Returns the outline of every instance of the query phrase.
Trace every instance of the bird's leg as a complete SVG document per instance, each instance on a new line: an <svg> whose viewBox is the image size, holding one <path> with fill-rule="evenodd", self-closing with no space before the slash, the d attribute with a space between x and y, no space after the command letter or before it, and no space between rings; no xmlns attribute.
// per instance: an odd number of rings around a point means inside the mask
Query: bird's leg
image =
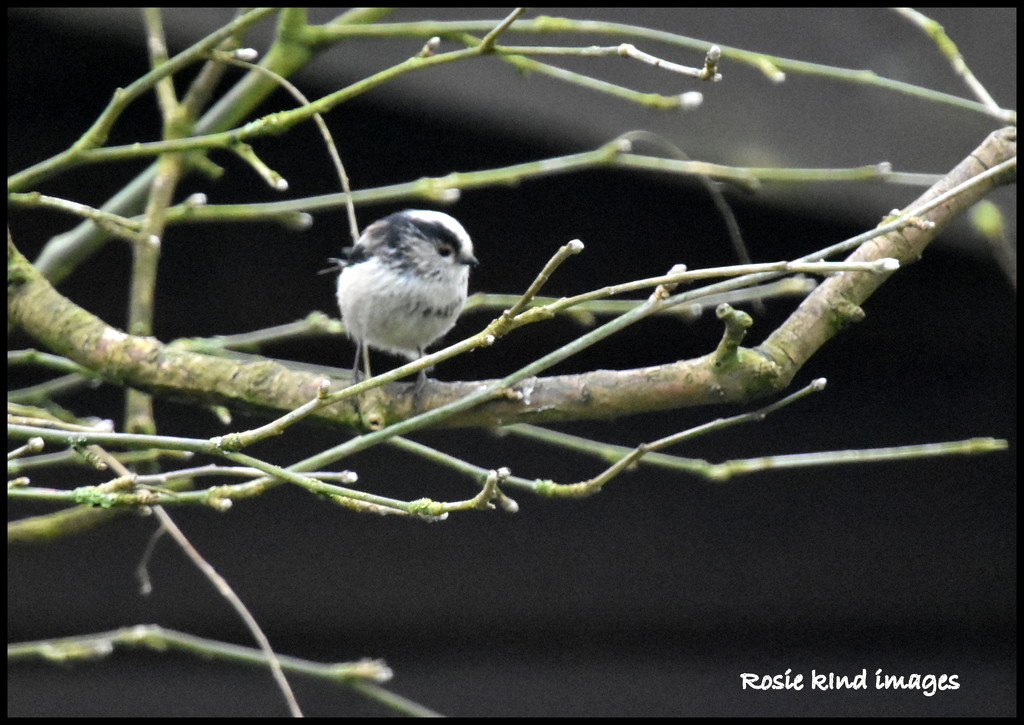
<svg viewBox="0 0 1024 725"><path fill-rule="evenodd" d="M418 399L424 388L427 381L427 368L424 368L419 371L414 389L414 399ZM423 348L417 350L418 354L418 358L422 358L424 354Z"/></svg>
<svg viewBox="0 0 1024 725"><path fill-rule="evenodd" d="M360 346L362 350L363 359L366 378L369 379L372 375L370 367L369 346L362 343Z"/></svg>
<svg viewBox="0 0 1024 725"><path fill-rule="evenodd" d="M360 380L359 364L361 355L364 359L366 372L369 378L369 364L367 351L362 342L356 342L356 351L352 371L352 385L357 384Z"/></svg>

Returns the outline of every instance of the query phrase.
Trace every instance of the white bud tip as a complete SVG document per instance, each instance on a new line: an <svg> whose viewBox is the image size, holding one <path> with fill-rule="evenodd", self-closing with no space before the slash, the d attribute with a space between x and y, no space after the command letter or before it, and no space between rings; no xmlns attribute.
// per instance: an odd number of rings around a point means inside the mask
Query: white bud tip
<svg viewBox="0 0 1024 725"><path fill-rule="evenodd" d="M701 106L703 102L703 94L698 91L690 91L684 93L679 96L680 107L684 110L692 110Z"/></svg>
<svg viewBox="0 0 1024 725"><path fill-rule="evenodd" d="M291 225L298 230L303 230L311 228L313 225L314 220L312 215L308 213L303 212L295 215L291 221Z"/></svg>
<svg viewBox="0 0 1024 725"><path fill-rule="evenodd" d="M387 682L393 679L394 674L391 668L382 665L377 668L377 672L374 674L373 679L375 682L382 683Z"/></svg>
<svg viewBox="0 0 1024 725"><path fill-rule="evenodd" d="M255 61L259 56L258 50L251 48L242 48L234 51L234 55L236 59L248 62Z"/></svg>
<svg viewBox="0 0 1024 725"><path fill-rule="evenodd" d="M900 264L898 260L894 258L884 258L880 260L881 266L884 271L895 271L900 268Z"/></svg>

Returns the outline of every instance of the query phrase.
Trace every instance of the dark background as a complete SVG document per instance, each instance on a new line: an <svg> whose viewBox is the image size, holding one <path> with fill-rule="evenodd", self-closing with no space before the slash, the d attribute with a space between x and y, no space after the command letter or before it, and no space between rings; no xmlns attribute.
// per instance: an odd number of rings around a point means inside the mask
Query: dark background
<svg viewBox="0 0 1024 725"><path fill-rule="evenodd" d="M800 372L793 389L824 375L828 389L761 422L703 438L671 452L714 461L785 453L909 444L987 436L1010 439L1009 453L765 473L716 484L641 466L587 500L555 502L512 490L519 514L463 512L438 525L352 514L287 486L223 513L172 508L176 522L251 608L278 652L325 662L381 656L397 673L389 688L444 713L456 715L1006 715L1016 714L1016 382L1015 293L967 224L958 224L917 263L896 274L865 306L868 319L834 339ZM968 113L903 99L915 116L894 116L887 95L819 81L772 86L740 69L706 92L705 110L683 116L657 114L481 61L477 81L524 108L541 96L561 119L580 119L578 136L466 100L466 88L441 70L356 99L327 116L356 189L582 151L632 128L657 128L700 159L829 167L893 160L899 170L943 173L998 125ZM556 273L545 292L561 296L669 269L731 263L720 220L700 186L687 181L622 171L597 170L465 193L451 208L474 237L480 261L470 291L521 292L559 244L580 237L587 249ZM161 541L151 565L155 594L141 597L133 573L156 521L127 518L55 545L13 547L8 554L8 638L13 641L81 634L147 622L249 645L237 617L172 544ZM300 233L265 224L171 227L164 240L155 328L160 339L234 333L292 321L316 309L335 314L332 278L315 274L345 241L343 214L318 213L313 229ZM63 150L91 123L113 91L146 71L137 16L92 24L57 11L8 14L8 173ZM105 661L67 666L19 663L9 669L9 715L255 715L285 712L268 673L177 654L119 652ZM846 17L646 11L623 19L791 57L862 67L966 95L913 29L889 15L867 15L868 28L834 26ZM861 231L920 193L912 186L834 184L765 189L759 196L728 192L756 261L793 258ZM485 430L428 431L413 437L485 467L510 466L515 474L574 483L600 471L599 462ZM651 365L705 353L718 342L720 326L706 318L694 324L649 320L550 372ZM383 446L346 460L366 489L399 498L462 499L474 493L467 480ZM740 673L779 673L957 674L956 691L756 692L740 689ZM984 83L1003 83L1014 67L1016 13L969 10L940 18ZM580 334L568 321L528 328L436 371L443 380L486 378L505 373ZM124 325L130 254L113 242L60 285L61 292L112 324ZM285 199L338 190L312 125L255 144L262 158L291 182ZM599 440L632 445L748 408L721 407L560 426ZM373 47L367 42L324 55L296 80L310 97L356 80ZM98 206L137 169L112 165L78 169L39 189ZM191 178L181 191L204 190L212 203L279 199L224 153L212 155L228 172L219 184ZM345 689L293 675L291 682L307 715L382 713ZM309 426L251 451L283 465L337 443L342 432ZM65 217L13 209L8 222L20 250L33 259L49 237L70 227ZM204 410L158 402L160 432L198 437L227 432ZM274 357L346 367L352 354L348 342L326 339L267 348ZM118 123L111 144L157 138L158 120L148 98ZM64 401L74 412L121 419L121 392L105 386ZM818 58L796 23L813 22L845 52ZM772 302L747 339L754 346L789 313L792 303ZM395 210L427 203L359 208L362 225ZM481 313L466 316L449 339L478 330L488 319ZM808 127L798 134L772 111L800 110ZM663 77L607 64L609 72L643 73L631 83L644 91ZM877 47L857 44L874 26L894 29ZM830 123L830 113L852 95L857 115ZM73 472L36 484L81 485L81 473ZM14 505L9 517L43 513L41 506ZM730 99L730 77L747 86L745 99ZM276 95L261 111L292 106ZM188 21L168 16L171 36ZM943 82L920 77L926 62ZM1012 46L996 42L1012 24ZM33 344L16 332L11 348ZM1009 211L1016 197L994 196ZM996 97L1013 108L1012 89ZM238 416L239 429L260 422Z"/></svg>

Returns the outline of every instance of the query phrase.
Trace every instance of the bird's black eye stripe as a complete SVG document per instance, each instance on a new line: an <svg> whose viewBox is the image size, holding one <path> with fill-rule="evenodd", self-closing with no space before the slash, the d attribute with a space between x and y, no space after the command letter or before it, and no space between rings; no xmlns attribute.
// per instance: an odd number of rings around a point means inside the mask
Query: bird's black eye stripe
<svg viewBox="0 0 1024 725"><path fill-rule="evenodd" d="M423 238L432 241L442 256L447 256L455 250L459 249L461 245L461 241L457 235L447 226L441 223L430 222L417 220L412 224Z"/></svg>
<svg viewBox="0 0 1024 725"><path fill-rule="evenodd" d="M446 257L452 256L461 246L461 239L445 224L416 219L408 222L410 228L419 236L425 240L430 241L441 256Z"/></svg>
<svg viewBox="0 0 1024 725"><path fill-rule="evenodd" d="M449 244L457 249L460 245L458 237L444 224L418 219L410 219L396 214L379 221L372 225L367 231L373 233L381 244L393 248L399 246L403 239L410 236L415 236L425 239L436 239Z"/></svg>

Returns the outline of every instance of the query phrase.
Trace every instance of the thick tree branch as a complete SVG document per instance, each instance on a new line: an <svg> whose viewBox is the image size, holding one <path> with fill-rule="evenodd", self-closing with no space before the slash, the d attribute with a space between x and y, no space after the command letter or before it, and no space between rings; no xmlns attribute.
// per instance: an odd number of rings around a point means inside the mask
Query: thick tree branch
<svg viewBox="0 0 1024 725"><path fill-rule="evenodd" d="M714 403L745 402L784 390L804 363L841 328L864 317L860 306L889 276L873 273L841 273L822 283L764 343L752 350L724 342L716 351L703 357L646 368L527 379L501 397L483 403L448 420L445 425L468 426L601 418ZM277 412L292 409L316 397L323 375L299 371L260 357L242 361L205 355L164 344L154 338L126 335L60 295L15 248L8 236L8 317L44 346L100 374L105 380L179 400ZM430 383L419 397L411 394L412 384L391 384L317 412L319 418L356 429L364 427L370 410L379 425L386 425L455 400L492 381ZM1016 182L1016 164L1008 164L1006 170L966 189L919 217L935 224L929 228L910 226L862 244L849 259L866 261L892 256L907 264L918 259L927 245L957 216L998 185ZM917 209L969 179L1015 157L1016 130L1006 129L995 132L973 153L908 208ZM334 390L349 384L347 377L331 377Z"/></svg>

